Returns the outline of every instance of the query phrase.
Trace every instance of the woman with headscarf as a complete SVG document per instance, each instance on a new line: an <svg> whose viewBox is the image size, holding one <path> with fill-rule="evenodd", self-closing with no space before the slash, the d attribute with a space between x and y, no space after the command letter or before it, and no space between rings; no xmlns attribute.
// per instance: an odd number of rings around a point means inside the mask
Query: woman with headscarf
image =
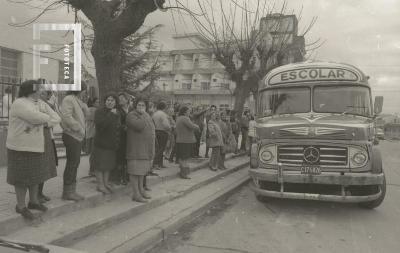
<svg viewBox="0 0 400 253"><path fill-rule="evenodd" d="M151 168L155 153L155 127L152 118L146 111L147 102L140 98L136 100L136 104L133 111L129 112L126 119L127 129L127 148L126 152L127 164L127 169L130 176L130 181L133 193L132 198L133 201L142 202L147 202L147 199L151 198L144 189L144 177L147 175Z"/></svg>

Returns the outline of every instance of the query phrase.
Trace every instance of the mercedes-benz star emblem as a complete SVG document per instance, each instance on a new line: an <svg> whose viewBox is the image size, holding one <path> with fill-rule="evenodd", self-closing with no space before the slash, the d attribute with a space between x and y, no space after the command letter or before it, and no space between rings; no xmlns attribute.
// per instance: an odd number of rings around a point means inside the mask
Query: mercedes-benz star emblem
<svg viewBox="0 0 400 253"><path fill-rule="evenodd" d="M303 152L304 158L304 160L309 163L313 163L311 164L318 162L320 156L319 151L317 148L311 146L304 149L304 154Z"/></svg>

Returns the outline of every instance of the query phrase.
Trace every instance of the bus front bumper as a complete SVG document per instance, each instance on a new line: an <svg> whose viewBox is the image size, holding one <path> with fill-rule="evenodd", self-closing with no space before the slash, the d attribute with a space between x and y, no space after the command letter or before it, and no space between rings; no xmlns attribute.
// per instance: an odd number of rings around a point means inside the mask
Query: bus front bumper
<svg viewBox="0 0 400 253"><path fill-rule="evenodd" d="M249 172L252 182L250 186L253 191L258 195L276 198L300 199L339 202L358 203L372 201L378 199L382 193L380 189L379 192L370 195L356 196L351 195L346 191L346 187L353 186L382 185L384 181L384 174L360 173L346 173L342 175L339 173L323 173L319 175L310 175L300 174L300 172L278 170L274 169L263 169L250 169ZM309 184L314 185L338 185L341 190L339 194L326 194L285 191L285 183L303 185ZM261 185L261 181L279 184L279 190L270 190L262 189Z"/></svg>

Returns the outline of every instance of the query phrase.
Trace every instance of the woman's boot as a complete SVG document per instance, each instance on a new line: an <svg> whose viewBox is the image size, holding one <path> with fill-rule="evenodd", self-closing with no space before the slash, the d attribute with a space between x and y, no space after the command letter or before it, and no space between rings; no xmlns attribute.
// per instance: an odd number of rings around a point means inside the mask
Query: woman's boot
<svg viewBox="0 0 400 253"><path fill-rule="evenodd" d="M187 162L181 162L180 165L180 177L183 179L189 179L191 178L187 175L190 173L190 169L186 163Z"/></svg>
<svg viewBox="0 0 400 253"><path fill-rule="evenodd" d="M139 191L142 197L146 199L151 199L151 196L145 191L144 186L144 177L146 176L139 176Z"/></svg>
<svg viewBox="0 0 400 253"><path fill-rule="evenodd" d="M96 189L99 193L100 192L104 194L108 194L109 193L107 189L105 188L104 181L103 172L97 171L95 171L96 181L97 185Z"/></svg>
<svg viewBox="0 0 400 253"><path fill-rule="evenodd" d="M72 184L74 185L64 185L63 187L63 191L62 198L63 200L67 200L80 201L84 199L84 197L76 193L76 184Z"/></svg>

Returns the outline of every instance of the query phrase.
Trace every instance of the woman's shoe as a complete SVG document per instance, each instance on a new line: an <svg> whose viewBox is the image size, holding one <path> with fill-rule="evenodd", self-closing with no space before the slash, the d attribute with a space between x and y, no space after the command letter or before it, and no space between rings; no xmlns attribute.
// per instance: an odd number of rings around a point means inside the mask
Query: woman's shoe
<svg viewBox="0 0 400 253"><path fill-rule="evenodd" d="M146 175L151 176L159 176L159 174L152 171L151 171Z"/></svg>
<svg viewBox="0 0 400 253"><path fill-rule="evenodd" d="M190 168L188 167L183 167L182 166L181 171L179 174L182 179L192 179L188 176L190 172Z"/></svg>
<svg viewBox="0 0 400 253"><path fill-rule="evenodd" d="M145 191L141 193L142 197L145 199L151 199L151 197L152 196L148 195Z"/></svg>
<svg viewBox="0 0 400 253"><path fill-rule="evenodd" d="M101 187L97 186L96 189L97 191L102 193L105 194L109 194L109 192L105 187Z"/></svg>
<svg viewBox="0 0 400 253"><path fill-rule="evenodd" d="M134 201L142 203L147 203L148 201L141 196L133 196L132 199L132 201Z"/></svg>
<svg viewBox="0 0 400 253"><path fill-rule="evenodd" d="M34 220L35 218L34 214L26 207L25 207L21 209L18 208L18 206L16 206L15 209L16 212L20 214L25 218L29 220Z"/></svg>
<svg viewBox="0 0 400 253"><path fill-rule="evenodd" d="M209 165L210 170L213 171L217 171L217 169Z"/></svg>
<svg viewBox="0 0 400 253"><path fill-rule="evenodd" d="M187 175L180 173L180 178L185 179L190 179L192 178Z"/></svg>
<svg viewBox="0 0 400 253"><path fill-rule="evenodd" d="M151 191L151 189L149 187L145 186L144 185L144 190L147 191Z"/></svg>
<svg viewBox="0 0 400 253"><path fill-rule="evenodd" d="M48 197L42 193L43 194L39 194L39 197L42 197L44 200L49 201L52 199Z"/></svg>
<svg viewBox="0 0 400 253"><path fill-rule="evenodd" d="M33 203L29 202L28 205L28 209L32 209L37 210L44 212L45 212L49 209L47 207L42 204L37 203Z"/></svg>
<svg viewBox="0 0 400 253"><path fill-rule="evenodd" d="M43 194L39 194L39 198L41 198L45 200L46 202L51 200L50 197L47 196Z"/></svg>
<svg viewBox="0 0 400 253"><path fill-rule="evenodd" d="M43 203L47 202L46 201L43 197L39 195L38 198L39 203L43 204Z"/></svg>
<svg viewBox="0 0 400 253"><path fill-rule="evenodd" d="M105 188L110 192L108 193L113 193L114 192L114 188L111 184L107 184L106 186L105 184Z"/></svg>

